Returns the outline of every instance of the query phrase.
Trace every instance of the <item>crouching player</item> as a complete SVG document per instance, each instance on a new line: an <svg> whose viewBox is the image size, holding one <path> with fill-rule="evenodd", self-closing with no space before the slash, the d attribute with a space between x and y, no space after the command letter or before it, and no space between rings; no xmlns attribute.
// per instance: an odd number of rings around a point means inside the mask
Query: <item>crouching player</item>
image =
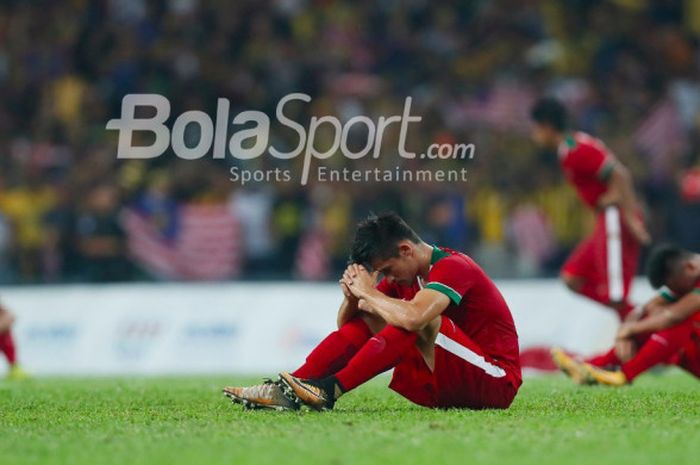
<svg viewBox="0 0 700 465"><path fill-rule="evenodd" d="M2 352L7 360L10 368L7 377L10 379L22 379L27 378L27 373L17 364L15 343L12 334L11 330L14 320L14 316L0 304L0 352Z"/></svg>
<svg viewBox="0 0 700 465"><path fill-rule="evenodd" d="M508 306L492 281L476 263L462 253L427 244L396 214L388 213L378 216L371 216L358 225L351 253L351 263L339 283L345 296L338 315L338 330L332 333L311 352L302 366L292 373L281 373L278 381L245 388L229 387L223 390L231 399L250 407L291 409L303 404L318 410L331 409L340 397L381 373L394 368L390 388L416 404L436 408L504 409L510 406L521 384L521 375L517 333ZM384 278L375 285L379 273Z"/></svg>
<svg viewBox="0 0 700 465"><path fill-rule="evenodd" d="M627 318L618 331L615 345L609 352L593 359L588 363L580 363L558 349L553 350L553 358L560 368L575 381L584 384L599 384L611 386L621 386L631 383L638 376L655 365L663 363L677 365L700 378L700 255L669 245L663 245L654 250L650 256L647 266L648 276L653 288L660 288L659 294Z"/></svg>

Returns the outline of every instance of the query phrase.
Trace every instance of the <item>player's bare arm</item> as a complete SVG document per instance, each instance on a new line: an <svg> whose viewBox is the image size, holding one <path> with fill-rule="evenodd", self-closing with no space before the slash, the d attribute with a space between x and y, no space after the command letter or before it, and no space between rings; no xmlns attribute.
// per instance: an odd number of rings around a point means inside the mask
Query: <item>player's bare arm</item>
<svg viewBox="0 0 700 465"><path fill-rule="evenodd" d="M346 323L356 315L358 311L358 300L351 292L347 285L341 279L339 282L340 287L344 297L339 309L337 319L337 324L339 328Z"/></svg>
<svg viewBox="0 0 700 465"><path fill-rule="evenodd" d="M343 281L348 285L351 292L359 298L359 308L370 313L377 315L389 324L413 332L420 331L439 316L449 305L449 298L440 292L430 289L421 289L410 302L389 297L380 292L374 285L375 276L368 273L364 267L356 265L344 273Z"/></svg>
<svg viewBox="0 0 700 465"><path fill-rule="evenodd" d="M664 310L671 302L665 298L661 295L656 295L647 302L642 308L641 317L649 316L654 315Z"/></svg>
<svg viewBox="0 0 700 465"><path fill-rule="evenodd" d="M659 331L676 325L684 321L700 310L700 294L692 292L687 294L674 303L670 303L649 317L637 322L624 323L620 328L617 335L618 338L628 338L636 335Z"/></svg>
<svg viewBox="0 0 700 465"><path fill-rule="evenodd" d="M619 162L615 161L609 176L609 187L608 191L600 200L600 207L603 208L612 204L617 204L621 210L623 219L629 227L631 231L639 243L647 244L652 240L643 222L639 217L637 213L638 205L631 175L626 167Z"/></svg>
<svg viewBox="0 0 700 465"><path fill-rule="evenodd" d="M645 303L634 308L627 316L624 321L624 323L629 323L636 322L646 317L648 317L664 310L669 303L670 302L660 295L656 295Z"/></svg>

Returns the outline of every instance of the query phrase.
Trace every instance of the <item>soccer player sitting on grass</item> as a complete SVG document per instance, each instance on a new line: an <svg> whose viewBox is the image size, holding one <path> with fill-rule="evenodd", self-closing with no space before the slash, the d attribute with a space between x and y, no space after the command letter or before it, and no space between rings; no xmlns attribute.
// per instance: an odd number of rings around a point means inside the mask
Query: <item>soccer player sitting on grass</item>
<svg viewBox="0 0 700 465"><path fill-rule="evenodd" d="M655 249L650 256L647 266L648 277L654 288L661 288L659 294L642 307L630 314L618 330L615 345L609 352L586 363L579 362L558 349L554 349L552 353L555 363L576 382L582 384L599 384L611 386L622 386L630 383L643 372L660 363L677 365L700 378L700 255L671 245L664 245ZM609 370L610 365L616 368Z"/></svg>
<svg viewBox="0 0 700 465"><path fill-rule="evenodd" d="M293 409L303 404L318 410L330 410L339 397L385 371L394 368L391 388L414 403L427 407L446 408L452 407L477 409L509 407L521 384L521 375L517 334L509 308L495 285L482 269L466 255L452 250L427 244L395 213L371 216L358 225L351 253L351 262L339 282L344 296L338 315L338 330L330 334L311 352L302 366L292 373L282 372L278 380L251 387L228 387L223 390L228 397L249 407ZM376 280L379 274L384 276L377 285Z"/></svg>

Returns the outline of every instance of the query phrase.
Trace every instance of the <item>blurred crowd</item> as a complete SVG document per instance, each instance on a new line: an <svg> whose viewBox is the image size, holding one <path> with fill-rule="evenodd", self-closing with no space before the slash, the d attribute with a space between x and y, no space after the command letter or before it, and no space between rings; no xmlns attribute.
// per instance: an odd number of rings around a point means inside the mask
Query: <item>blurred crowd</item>
<svg viewBox="0 0 700 465"><path fill-rule="evenodd" d="M119 0L5 1L0 6L0 283L124 281L146 279L333 279L344 265L355 222L370 211L397 210L426 240L470 252L496 277L553 276L566 255L589 228L592 221L560 174L555 153L539 153L528 139L528 108L539 95L558 95L571 109L574 126L599 136L633 172L655 240L672 240L700 251L700 5L694 0L505 0L501 1L337 0ZM292 92L304 92L314 99L293 109L296 121L308 121L311 116L334 115L344 121L358 115L377 117L400 114L407 96L413 99L412 113L424 119L410 128L407 144L418 151L434 143L474 143L476 150L473 160L404 160L397 156L398 128L386 130L380 159L332 157L322 163L335 167L468 168L467 182L374 183L252 182L244 186L230 180L230 169L299 169L300 160L282 161L266 156L244 162L230 155L223 159L180 160L170 151L152 160L117 160L117 133L104 129L107 121L120 115L122 97L129 93L159 93L170 99L173 116L194 108L215 116L217 98L230 99L232 116L243 110L261 110L272 116L279 99ZM273 127L270 141L282 150L295 147L294 133ZM197 273L184 273L190 263L210 261L209 254L233 263ZM212 228L211 215L226 215L226 235L202 236ZM362 146L362 132L350 133L349 145ZM211 221L196 229L202 217Z"/></svg>

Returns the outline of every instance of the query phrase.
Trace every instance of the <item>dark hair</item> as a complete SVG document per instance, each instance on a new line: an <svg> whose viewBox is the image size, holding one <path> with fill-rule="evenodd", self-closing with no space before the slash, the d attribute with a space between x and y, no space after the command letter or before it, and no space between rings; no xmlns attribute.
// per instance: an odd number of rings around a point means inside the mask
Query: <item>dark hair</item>
<svg viewBox="0 0 700 465"><path fill-rule="evenodd" d="M398 256L398 242L406 239L419 244L421 240L399 215L390 211L378 215L372 214L358 224L353 242L351 247L350 262L363 265L369 270L373 261L386 259Z"/></svg>
<svg viewBox="0 0 700 465"><path fill-rule="evenodd" d="M691 255L690 252L673 244L663 244L653 249L646 263L646 272L650 283L654 288L658 288L666 284L671 277L677 272L683 261Z"/></svg>
<svg viewBox="0 0 700 465"><path fill-rule="evenodd" d="M566 130L568 125L568 118L567 111L563 104L556 99L547 97L539 100L531 109L531 116L534 121L540 124L548 125L560 132Z"/></svg>

